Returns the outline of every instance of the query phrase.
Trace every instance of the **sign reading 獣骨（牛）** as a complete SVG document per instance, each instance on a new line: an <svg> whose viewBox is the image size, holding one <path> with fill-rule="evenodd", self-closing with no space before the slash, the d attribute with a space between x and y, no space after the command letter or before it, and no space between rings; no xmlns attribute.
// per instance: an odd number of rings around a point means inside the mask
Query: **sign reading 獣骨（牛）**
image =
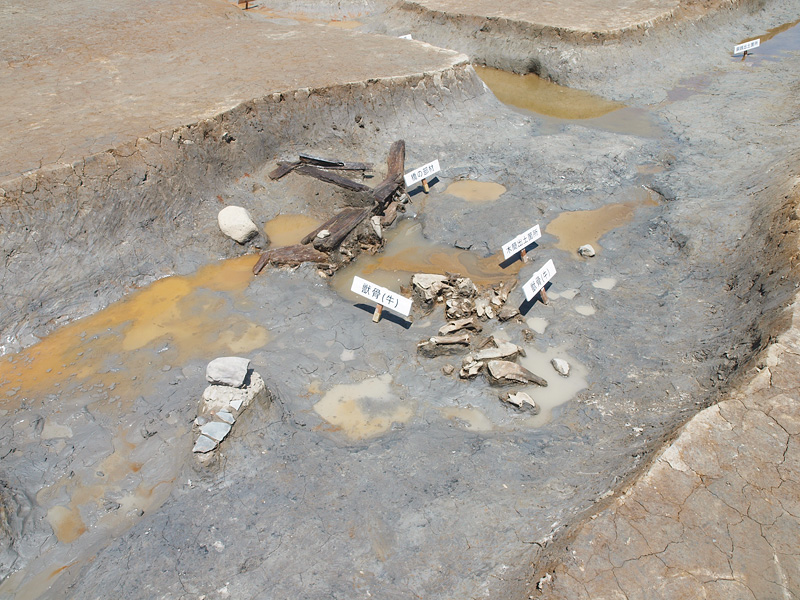
<svg viewBox="0 0 800 600"><path fill-rule="evenodd" d="M412 307L412 300L357 276L355 276L351 287L351 291L384 307L403 316L408 317Z"/></svg>

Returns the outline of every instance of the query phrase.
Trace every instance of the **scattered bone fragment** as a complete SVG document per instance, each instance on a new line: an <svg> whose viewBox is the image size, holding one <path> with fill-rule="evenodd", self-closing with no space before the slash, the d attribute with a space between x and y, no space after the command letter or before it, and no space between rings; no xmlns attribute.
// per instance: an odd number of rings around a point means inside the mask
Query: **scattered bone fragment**
<svg viewBox="0 0 800 600"><path fill-rule="evenodd" d="M466 318L454 320L443 326L439 330L439 335L448 335L463 330L467 330L475 332L480 332L482 328L481 324L475 316L471 316Z"/></svg>
<svg viewBox="0 0 800 600"><path fill-rule="evenodd" d="M419 273L412 276L411 282L414 293L424 304L429 305L439 300L442 292L447 286L447 277L437 274Z"/></svg>
<svg viewBox="0 0 800 600"><path fill-rule="evenodd" d="M554 358L551 360L551 364L557 373L564 377L569 377L570 367L569 363L565 360L560 358Z"/></svg>
<svg viewBox="0 0 800 600"><path fill-rule="evenodd" d="M595 256L595 251L592 245L588 244L582 246L578 249L578 253L583 257L587 258Z"/></svg>
<svg viewBox="0 0 800 600"><path fill-rule="evenodd" d="M250 216L247 210L242 207L236 206L227 206L218 213L218 224L223 234L235 240L238 244L243 244L250 240L258 234L259 230Z"/></svg>
<svg viewBox="0 0 800 600"><path fill-rule="evenodd" d="M517 356L524 355L524 350L520 347L510 342L497 342L494 338L490 338L493 343L477 351L470 354L471 358L476 361L484 361L500 359L507 360L515 360Z"/></svg>
<svg viewBox="0 0 800 600"><path fill-rule="evenodd" d="M504 360L491 360L486 363L487 367L487 374L489 382L494 385L531 384L535 384L544 387L548 385L546 380L534 374L516 363Z"/></svg>
<svg viewBox="0 0 800 600"><path fill-rule="evenodd" d="M520 314L518 309L510 305L504 305L498 312L497 316L500 321L507 321L514 318Z"/></svg>
<svg viewBox="0 0 800 600"><path fill-rule="evenodd" d="M469 317L474 312L475 308L474 302L471 298L457 297L459 296L446 299L446 315L448 319L461 319Z"/></svg>
<svg viewBox="0 0 800 600"><path fill-rule="evenodd" d="M451 364L447 364L442 367L442 373L445 375L450 375L455 371L455 367Z"/></svg>
<svg viewBox="0 0 800 600"><path fill-rule="evenodd" d="M490 304L489 300L483 297L479 297L475 299L475 308L478 318L485 320L494 318L494 312Z"/></svg>
<svg viewBox="0 0 800 600"><path fill-rule="evenodd" d="M507 392L501 395L500 398L503 402L510 404L518 409L530 411L534 414L538 414L540 412L540 408L531 397L529 394L521 391L515 392Z"/></svg>
<svg viewBox="0 0 800 600"><path fill-rule="evenodd" d="M331 232L327 229L323 229L317 233L316 238L321 240L326 238L330 236Z"/></svg>
<svg viewBox="0 0 800 600"><path fill-rule="evenodd" d="M207 366L206 371L206 378L209 383L216 385L223 385L238 388L244 385L250 364L250 360L245 358L237 357L221 357L211 361Z"/></svg>
<svg viewBox="0 0 800 600"><path fill-rule="evenodd" d="M472 298L476 296L478 292L477 288L470 278L457 276L459 275L448 274L448 285L452 288L455 295L465 298Z"/></svg>
<svg viewBox="0 0 800 600"><path fill-rule="evenodd" d="M470 379L476 377L481 371L484 367L485 363L481 361L476 361L472 360L471 362L466 362L462 363L462 367L459 372L459 376L463 379Z"/></svg>
<svg viewBox="0 0 800 600"><path fill-rule="evenodd" d="M418 353L430 358L443 355L447 355L461 353L469 348L470 338L468 332L460 335L434 336L418 343L417 348Z"/></svg>
<svg viewBox="0 0 800 600"><path fill-rule="evenodd" d="M392 225L396 219L398 210L398 203L399 202L395 201L390 203L384 211L383 215L380 219L380 223L383 228L388 227Z"/></svg>

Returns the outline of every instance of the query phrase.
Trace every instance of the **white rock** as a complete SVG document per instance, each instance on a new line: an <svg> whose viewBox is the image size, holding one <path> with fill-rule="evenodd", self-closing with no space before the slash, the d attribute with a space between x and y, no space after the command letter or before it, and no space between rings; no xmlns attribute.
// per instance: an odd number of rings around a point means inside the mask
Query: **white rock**
<svg viewBox="0 0 800 600"><path fill-rule="evenodd" d="M218 446L218 442L204 435L200 435L197 440L192 450L193 452L205 454L213 450Z"/></svg>
<svg viewBox="0 0 800 600"><path fill-rule="evenodd" d="M229 206L222 209L218 215L218 223L221 230L224 234L241 244L246 242L251 239L260 232L245 208L236 206Z"/></svg>
<svg viewBox="0 0 800 600"><path fill-rule="evenodd" d="M374 231L378 238L382 238L381 216L374 216L370 218L370 223Z"/></svg>
<svg viewBox="0 0 800 600"><path fill-rule="evenodd" d="M324 239L330 236L331 232L327 229L323 229L317 233L317 239Z"/></svg>
<svg viewBox="0 0 800 600"><path fill-rule="evenodd" d="M239 388L243 386L245 381L250 364L250 360L245 358L237 357L220 357L210 362L207 367L206 372L206 378L209 383L216 385L224 385Z"/></svg>
<svg viewBox="0 0 800 600"><path fill-rule="evenodd" d="M200 432L204 435L218 442L222 441L227 436L231 429L231 424L220 422L210 422L200 428Z"/></svg>
<svg viewBox="0 0 800 600"><path fill-rule="evenodd" d="M551 360L551 364L556 371L561 375L565 377L569 376L570 366L568 362L560 358L554 358Z"/></svg>
<svg viewBox="0 0 800 600"><path fill-rule="evenodd" d="M595 251L592 245L587 244L582 246L578 250L579 254L584 257L595 257Z"/></svg>
<svg viewBox="0 0 800 600"><path fill-rule="evenodd" d="M203 402L199 413L204 416L228 410L232 408L237 412L249 405L257 397L263 395L265 400L267 399L266 386L260 375L255 372L251 374L250 386L243 388L236 388L220 385L211 385L206 388L203 394Z"/></svg>

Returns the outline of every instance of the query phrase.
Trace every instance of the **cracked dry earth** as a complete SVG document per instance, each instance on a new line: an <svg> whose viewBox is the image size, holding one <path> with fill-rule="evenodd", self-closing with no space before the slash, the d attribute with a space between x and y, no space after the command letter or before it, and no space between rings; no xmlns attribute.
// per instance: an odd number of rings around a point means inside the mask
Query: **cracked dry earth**
<svg viewBox="0 0 800 600"><path fill-rule="evenodd" d="M794 307L794 327L771 346L761 363L762 369L748 385L725 400L701 412L686 425L675 441L657 458L650 470L604 512L581 527L568 547L566 562L556 567L553 585L542 585L547 600L601 598L634 600L651 598L727 600L797 599L800 586L800 416L797 399L800 389L796 374L800 368L800 331L797 327L798 307Z"/></svg>

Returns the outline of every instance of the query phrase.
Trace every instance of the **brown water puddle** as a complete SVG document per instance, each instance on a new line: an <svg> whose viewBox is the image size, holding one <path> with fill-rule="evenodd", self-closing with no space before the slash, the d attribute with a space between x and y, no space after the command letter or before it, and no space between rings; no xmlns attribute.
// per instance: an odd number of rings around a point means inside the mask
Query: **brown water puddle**
<svg viewBox="0 0 800 600"><path fill-rule="evenodd" d="M353 440L359 440L377 436L389 430L393 423L404 423L410 420L416 411L413 401L404 400L397 395L392 386L392 377L388 373L377 377L367 379L358 383L334 385L314 406L315 412L331 425L330 430L340 431Z"/></svg>
<svg viewBox="0 0 800 600"><path fill-rule="evenodd" d="M662 133L648 112L641 109L632 108L618 102L608 100L585 91L565 87L543 79L534 74L520 75L488 67L474 66L476 72L500 101L508 105L530 112L536 113L544 118L544 133L555 132L566 123L578 121L583 125L608 131L645 137L659 137Z"/></svg>
<svg viewBox="0 0 800 600"><path fill-rule="evenodd" d="M423 237L421 224L409 219L400 222L394 229L387 232L387 243L383 252L373 256L362 254L352 263L335 274L332 285L341 296L354 301L360 298L350 291L353 277L357 275L384 287L397 291L409 285L411 276L416 273L434 273L438 274L455 273L468 277L477 285L492 285L515 278L522 266L521 261L517 261L504 269L499 266L503 260L502 253L483 258L472 252L433 243Z"/></svg>
<svg viewBox="0 0 800 600"><path fill-rule="evenodd" d="M355 29L363 25L364 24L356 20L350 20L346 19L344 20L337 20L329 21L326 25L336 28L348 30Z"/></svg>
<svg viewBox="0 0 800 600"><path fill-rule="evenodd" d="M477 203L495 201L507 190L503 185L492 182L477 181L471 180L460 180L452 183L446 188L445 193L455 196L467 201Z"/></svg>
<svg viewBox="0 0 800 600"><path fill-rule="evenodd" d="M317 228L322 223L318 219L302 214L281 214L267 222L263 228L270 242L270 247L279 247L297 244L309 233Z"/></svg>
<svg viewBox="0 0 800 600"><path fill-rule="evenodd" d="M590 243L596 251L600 250L599 239L608 232L629 222L632 218L637 208L644 206L654 206L658 204L649 190L642 189L636 193L640 197L633 201L625 203L609 204L593 210L564 212L559 215L546 226L545 232L555 236L558 240L554 247L564 250L577 257L577 251L580 246Z"/></svg>
<svg viewBox="0 0 800 600"><path fill-rule="evenodd" d="M147 384L146 373L171 362L181 364L202 355L212 356L222 351L244 352L263 346L269 338L267 331L262 327L226 310L232 298L226 294L241 292L249 285L256 256L247 256L203 267L193 275L164 278L112 305L98 313L65 326L33 346L19 353L0 358L0 409L15 410L26 397L29 406L43 402L43 393L62 390L67 383L101 384L123 398L140 396ZM157 345L163 346L164 352L154 354Z"/></svg>

